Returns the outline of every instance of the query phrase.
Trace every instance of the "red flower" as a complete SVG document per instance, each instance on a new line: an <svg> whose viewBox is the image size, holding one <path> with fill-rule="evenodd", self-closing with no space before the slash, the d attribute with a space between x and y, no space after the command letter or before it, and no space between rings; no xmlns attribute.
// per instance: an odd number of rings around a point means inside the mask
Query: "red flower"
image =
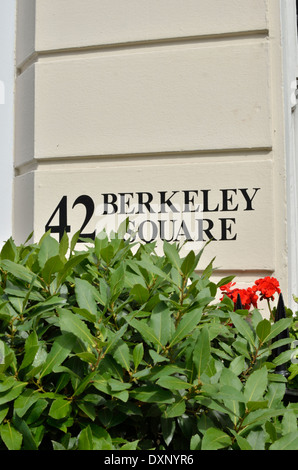
<svg viewBox="0 0 298 470"><path fill-rule="evenodd" d="M258 297L255 293L251 287L250 287L246 289L242 289L240 294L241 302L245 310L246 308L248 311L251 305L257 308L257 303Z"/></svg>
<svg viewBox="0 0 298 470"><path fill-rule="evenodd" d="M257 307L257 303L258 297L252 288L242 289L237 288L233 289L230 288L236 284L234 283L230 283L220 288L223 292L226 295L233 301L236 306L238 295L239 294L243 309L249 310L251 306Z"/></svg>
<svg viewBox="0 0 298 470"><path fill-rule="evenodd" d="M274 300L274 294L277 293L279 294L281 292L280 288L279 283L274 277L270 277L268 276L261 279L255 280L255 284L252 288L254 292L260 292L261 294L261 300L265 299L269 299Z"/></svg>
<svg viewBox="0 0 298 470"><path fill-rule="evenodd" d="M229 283L224 285L220 287L221 290L227 292L231 292L231 287L235 285L237 283L233 283L231 282Z"/></svg>

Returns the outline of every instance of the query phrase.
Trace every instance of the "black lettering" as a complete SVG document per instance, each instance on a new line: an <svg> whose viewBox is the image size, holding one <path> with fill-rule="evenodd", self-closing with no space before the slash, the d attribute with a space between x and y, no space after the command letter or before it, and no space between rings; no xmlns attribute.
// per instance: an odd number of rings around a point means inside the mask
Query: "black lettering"
<svg viewBox="0 0 298 470"><path fill-rule="evenodd" d="M146 220L142 222L141 223L138 228L138 233L141 240L147 243L149 243L156 239L158 234L158 229L156 225L153 221L147 220ZM145 237L144 230L144 225L146 224L151 224L151 237L150 239L146 239ZM149 228L148 231L150 230Z"/></svg>
<svg viewBox="0 0 298 470"><path fill-rule="evenodd" d="M166 213L165 206L166 204L170 208L172 212L179 212L170 200L178 191L172 191L172 195L170 196L166 199L166 195L167 191L159 191L160 197L160 205L161 209L159 213Z"/></svg>
<svg viewBox="0 0 298 470"><path fill-rule="evenodd" d="M196 220L198 223L198 236L197 241L206 241L206 239L204 239L204 232L208 238L209 239L217 240L216 239L212 234L211 231L213 229L214 225L213 221L209 219L196 219ZM208 225L205 229L204 227L204 223L207 223Z"/></svg>
<svg viewBox="0 0 298 470"><path fill-rule="evenodd" d="M237 238L237 234L235 234L232 238L228 238L227 235L227 233L231 234L232 229L231 227L231 223L228 226L227 223L228 221L234 223L235 224L236 223L235 218L219 218L219 219L221 222L221 236L220 241L232 240L236 240Z"/></svg>
<svg viewBox="0 0 298 470"><path fill-rule="evenodd" d="M167 221L165 220L159 220L160 230L160 237L162 241L166 241L168 242L173 241L174 237L174 231L176 220ZM171 238L166 238L165 233L165 223L167 222L171 222L173 227L172 230ZM168 232L168 236L170 235Z"/></svg>
<svg viewBox="0 0 298 470"><path fill-rule="evenodd" d="M193 240L190 235L187 227L185 223L185 221L182 221L177 234L176 237L175 241L179 241L178 238L179 237L185 237L189 241L193 241ZM179 232L182 230L182 233Z"/></svg>
<svg viewBox="0 0 298 470"><path fill-rule="evenodd" d="M144 205L149 212L150 213L154 213L154 210L151 208L150 203L151 203L153 199L153 195L151 193L147 192L138 192L136 193L138 196L138 210L137 214L142 214L144 213L143 208ZM144 200L144 196L147 196L147 200L145 202Z"/></svg>
<svg viewBox="0 0 298 470"><path fill-rule="evenodd" d="M122 214L132 214L134 213L134 209L133 208L131 212L126 211L126 207L125 207L126 205L128 209L130 205L130 199L126 200L126 196L130 196L133 197L133 193L119 193L120 197L120 209L119 213Z"/></svg>
<svg viewBox="0 0 298 470"><path fill-rule="evenodd" d="M229 202L232 206L233 202L233 195L231 195L229 196L228 192L233 192L236 194L237 194L237 190L235 189L222 189L220 190L222 193L222 211L237 211L238 209L238 205L237 203L236 207L229 207Z"/></svg>
<svg viewBox="0 0 298 470"><path fill-rule="evenodd" d="M50 230L52 234L54 233L58 233L59 235L59 240L60 242L65 231L66 233L70 232L71 228L67 223L67 196L63 196L58 205L45 226L45 232L49 231ZM56 214L58 214L59 224L57 225L51 225L52 222Z"/></svg>
<svg viewBox="0 0 298 470"><path fill-rule="evenodd" d="M118 208L116 204L117 199L117 195L112 193L105 193L107 194L102 194L104 199L104 208L103 215L113 214L117 212L118 210ZM113 208L112 212L108 212L108 208L109 204ZM111 201L109 201L109 196L111 197Z"/></svg>
<svg viewBox="0 0 298 470"><path fill-rule="evenodd" d="M210 190L201 190L201 191L203 194L203 212L214 212L219 211L219 203L215 209L210 209L209 206L209 194Z"/></svg>
<svg viewBox="0 0 298 470"><path fill-rule="evenodd" d="M194 195L191 199L190 197L190 193L195 193L198 197L198 191L194 190L185 190L184 193L184 212L198 212L200 208L200 205L196 206L198 207L192 210L190 208L190 202L194 207Z"/></svg>
<svg viewBox="0 0 298 470"><path fill-rule="evenodd" d="M245 199L247 206L246 204L246 209L243 210L247 211L250 210L254 210L252 206L252 202L256 194L260 189L261 188L252 188L254 189L254 193L252 197L249 197L248 193L247 192L248 188L242 188L244 189L239 189L243 195Z"/></svg>
<svg viewBox="0 0 298 470"><path fill-rule="evenodd" d="M93 215L94 211L95 208L93 199L90 196L86 195L80 195L75 201L72 207L73 209L76 205L81 204L85 206L86 212L85 218L80 230L80 237L77 242L84 242L87 240L85 239L90 239L94 240L95 239L96 231L94 230L93 232L87 233L83 233L84 228L86 227Z"/></svg>

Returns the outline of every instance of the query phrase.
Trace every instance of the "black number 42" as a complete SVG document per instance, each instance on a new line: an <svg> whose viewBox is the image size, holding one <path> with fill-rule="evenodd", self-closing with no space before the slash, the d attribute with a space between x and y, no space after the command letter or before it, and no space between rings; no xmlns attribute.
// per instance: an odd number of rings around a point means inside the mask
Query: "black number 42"
<svg viewBox="0 0 298 470"><path fill-rule="evenodd" d="M59 242L64 234L64 232L69 233L71 229L67 222L67 196L63 196L50 218L45 226L45 230L46 232L50 230L52 234L59 234ZM72 209L79 204L85 205L86 213L85 218L83 223L80 229L80 237L78 242L85 242L86 239L90 239L94 240L96 235L96 231L89 233L83 233L83 232L93 215L95 207L93 199L87 195L82 195L77 198L73 204ZM59 223L55 225L50 225L57 214Z"/></svg>

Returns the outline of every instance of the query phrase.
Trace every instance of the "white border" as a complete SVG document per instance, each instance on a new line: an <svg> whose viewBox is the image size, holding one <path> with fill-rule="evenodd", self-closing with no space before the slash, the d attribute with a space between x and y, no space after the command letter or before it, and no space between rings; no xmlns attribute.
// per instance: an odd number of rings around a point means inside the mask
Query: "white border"
<svg viewBox="0 0 298 470"><path fill-rule="evenodd" d="M293 300L292 294L298 296L298 116L297 87L296 80L298 76L298 56L297 35L296 12L296 0L280 0L281 14L281 24L282 28L281 37L283 54L284 110L286 144L287 188L287 210L288 264L288 306L294 311L298 310L297 305Z"/></svg>

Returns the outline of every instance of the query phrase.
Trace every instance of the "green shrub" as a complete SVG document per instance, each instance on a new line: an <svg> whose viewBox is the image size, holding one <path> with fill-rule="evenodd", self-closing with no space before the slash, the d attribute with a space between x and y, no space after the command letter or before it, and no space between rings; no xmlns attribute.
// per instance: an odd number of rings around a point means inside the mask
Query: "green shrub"
<svg viewBox="0 0 298 470"><path fill-rule="evenodd" d="M288 387L289 389L293 388L298 390L298 357L296 352L296 356L294 353L294 361L293 357L289 364L288 369L289 373L288 382ZM287 308L287 316L292 317L293 321L291 326L289 329L289 336L292 340L293 344L298 352L298 311L294 312ZM298 297L293 295L294 300L298 305Z"/></svg>
<svg viewBox="0 0 298 470"><path fill-rule="evenodd" d="M283 356L270 360L275 336L291 325L292 319L288 318L271 325L256 308L249 314L243 310L234 311L234 303L225 295L221 302L214 300L219 287L231 280L227 278L216 284L211 279L212 261L200 276L195 270L202 252L196 255L192 251L182 260L177 246L164 242L164 256L156 256L153 243L136 247L118 233L109 238L103 233L83 251L75 251L78 233L70 241L65 234L59 243L46 232L39 243L16 246L10 238L2 249L0 260L0 449L78 450L149 449L157 450L258 449L298 449L297 404L283 405L286 378L274 373L275 367L290 358Z"/></svg>

